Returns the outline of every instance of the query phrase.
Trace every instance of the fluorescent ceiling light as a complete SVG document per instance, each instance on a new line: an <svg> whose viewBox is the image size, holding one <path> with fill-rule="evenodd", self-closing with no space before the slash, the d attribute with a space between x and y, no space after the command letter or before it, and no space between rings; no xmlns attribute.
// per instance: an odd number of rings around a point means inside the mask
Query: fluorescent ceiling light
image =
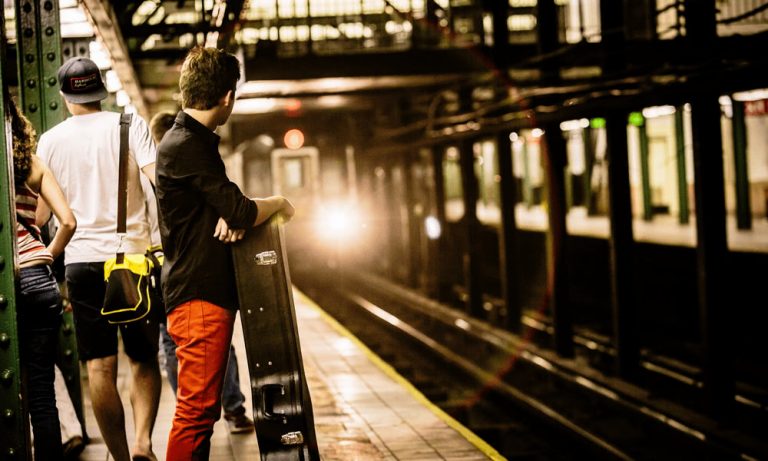
<svg viewBox="0 0 768 461"><path fill-rule="evenodd" d="M759 100L768 99L768 89L758 89L750 91L738 92L733 94L733 99L739 101L755 101Z"/></svg>
<svg viewBox="0 0 768 461"><path fill-rule="evenodd" d="M240 99L236 100L233 110L233 114L253 114L266 113L272 111L277 105L275 98L249 98L247 99Z"/></svg>

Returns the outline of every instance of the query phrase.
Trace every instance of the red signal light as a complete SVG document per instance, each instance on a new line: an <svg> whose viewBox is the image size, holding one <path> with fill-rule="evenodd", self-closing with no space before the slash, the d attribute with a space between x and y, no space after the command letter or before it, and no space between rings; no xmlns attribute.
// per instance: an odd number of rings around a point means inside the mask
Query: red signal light
<svg viewBox="0 0 768 461"><path fill-rule="evenodd" d="M298 129L289 129L285 134L283 139L286 147L290 149L297 149L301 148L304 144L304 135L302 131Z"/></svg>

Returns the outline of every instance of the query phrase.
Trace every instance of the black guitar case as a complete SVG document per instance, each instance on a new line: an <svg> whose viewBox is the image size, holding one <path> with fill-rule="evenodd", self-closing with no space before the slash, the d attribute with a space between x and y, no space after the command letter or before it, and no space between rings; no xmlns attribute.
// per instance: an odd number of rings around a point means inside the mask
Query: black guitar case
<svg viewBox="0 0 768 461"><path fill-rule="evenodd" d="M232 249L252 393L255 429L262 461L320 461L315 432L312 407L301 356L294 304L286 254L284 232L276 217L268 222L248 230L243 240L233 245Z"/></svg>

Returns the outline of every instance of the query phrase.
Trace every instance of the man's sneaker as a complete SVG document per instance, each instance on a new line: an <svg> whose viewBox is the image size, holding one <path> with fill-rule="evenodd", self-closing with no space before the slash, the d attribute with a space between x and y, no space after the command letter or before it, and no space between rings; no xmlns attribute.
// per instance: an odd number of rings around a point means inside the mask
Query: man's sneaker
<svg viewBox="0 0 768 461"><path fill-rule="evenodd" d="M253 421L244 414L239 414L237 415L225 415L225 419L228 425L230 433L234 434L250 432L254 430L254 425Z"/></svg>

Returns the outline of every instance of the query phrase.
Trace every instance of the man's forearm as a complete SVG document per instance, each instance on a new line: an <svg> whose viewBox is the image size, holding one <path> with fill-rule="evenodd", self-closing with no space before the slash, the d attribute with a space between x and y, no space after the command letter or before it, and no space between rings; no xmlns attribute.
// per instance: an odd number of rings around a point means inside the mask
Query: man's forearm
<svg viewBox="0 0 768 461"><path fill-rule="evenodd" d="M257 226L268 220L272 215L282 210L288 200L281 196L272 196L265 198L254 198L253 200L256 204L258 209L256 218L253 226Z"/></svg>

